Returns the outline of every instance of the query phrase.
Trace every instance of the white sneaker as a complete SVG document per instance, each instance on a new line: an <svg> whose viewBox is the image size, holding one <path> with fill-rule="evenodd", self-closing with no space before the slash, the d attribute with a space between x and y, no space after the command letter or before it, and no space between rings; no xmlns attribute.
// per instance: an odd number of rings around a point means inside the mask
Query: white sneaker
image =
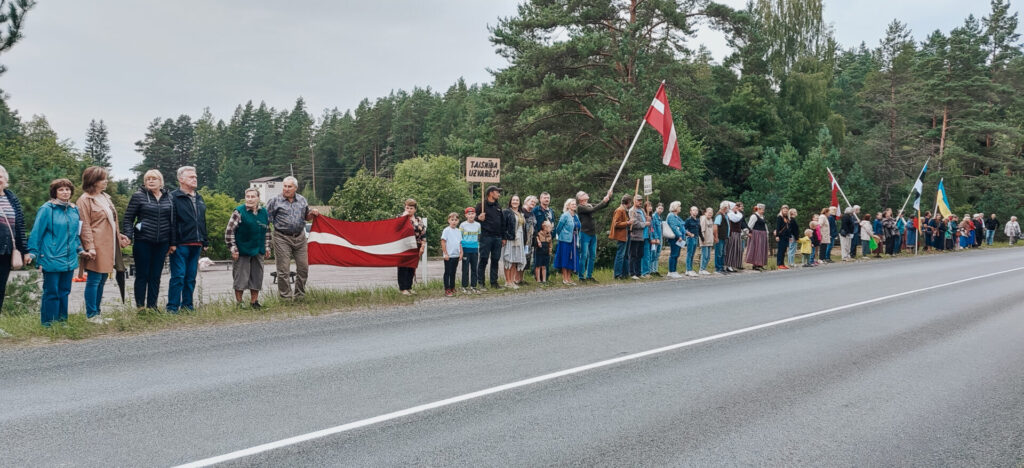
<svg viewBox="0 0 1024 468"><path fill-rule="evenodd" d="M100 316L93 316L95 317L87 318L88 323L89 322L95 324L102 325L110 322L111 320L112 319L107 319Z"/></svg>
<svg viewBox="0 0 1024 468"><path fill-rule="evenodd" d="M640 279L639 277L634 275L635 276L631 276L631 279L635 280L639 280Z"/></svg>
<svg viewBox="0 0 1024 468"><path fill-rule="evenodd" d="M710 273L706 270L700 270L699 273L701 275L710 275Z"/></svg>
<svg viewBox="0 0 1024 468"><path fill-rule="evenodd" d="M669 272L666 276L669 278L678 278L681 276L676 272Z"/></svg>

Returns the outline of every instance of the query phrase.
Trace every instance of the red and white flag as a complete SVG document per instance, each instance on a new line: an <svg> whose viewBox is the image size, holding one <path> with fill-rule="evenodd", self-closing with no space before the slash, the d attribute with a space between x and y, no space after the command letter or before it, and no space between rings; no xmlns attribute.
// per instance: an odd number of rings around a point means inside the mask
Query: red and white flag
<svg viewBox="0 0 1024 468"><path fill-rule="evenodd" d="M355 222L343 221L323 216L319 216L314 219L308 241L308 259L310 264L319 264L349 267L402 267L417 268L419 259L419 251L412 225L406 216L387 220L367 222Z"/></svg>
<svg viewBox="0 0 1024 468"><path fill-rule="evenodd" d="M839 186L837 182L829 170L828 176L829 174L829 178L831 185L831 202L830 206L838 207L840 206L838 200Z"/></svg>
<svg viewBox="0 0 1024 468"><path fill-rule="evenodd" d="M662 160L663 164L676 169L681 169L681 164L676 131L672 118L664 83L662 82L645 116L646 122L652 126L663 138L663 149Z"/></svg>

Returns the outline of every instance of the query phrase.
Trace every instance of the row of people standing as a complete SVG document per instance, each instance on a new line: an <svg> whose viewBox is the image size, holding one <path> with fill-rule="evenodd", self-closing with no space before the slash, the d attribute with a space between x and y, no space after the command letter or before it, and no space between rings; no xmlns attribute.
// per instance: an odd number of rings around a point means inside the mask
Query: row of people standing
<svg viewBox="0 0 1024 468"><path fill-rule="evenodd" d="M178 189L167 191L161 171L149 170L143 176L143 186L132 195L122 219L106 191L110 176L105 168L91 166L82 173L83 194L72 204L75 187L69 179L56 179L50 185L50 199L38 209L29 238L25 241L25 221L18 198L7 188L9 176L0 165L0 183L4 196L0 198L0 217L10 232L7 236L0 235L0 260L6 268L0 267L0 286L6 286L13 252L24 252L24 264L36 263L43 272L43 293L41 303L41 321L44 326L67 319L72 278L81 261L88 276L84 296L87 319L95 323L105 323L101 310L105 283L115 269L123 269L121 249L131 244L135 266L134 301L138 308L156 309L162 273L166 259L170 259L170 277L166 310L172 313L193 308L199 257L210 246L206 223L206 204L199 192L195 168L188 166L177 169ZM251 303L258 307L257 296L262 280L262 258L257 262L252 258L269 256L270 242L264 242L272 225L279 277L288 278L289 263L294 257L297 267L294 290L288 280L278 281L281 297L302 298L308 270L305 243L305 221L318 215L297 192L297 180L286 177L282 195L272 199L266 208L258 207L259 194L247 190L246 201L233 212L225 237L235 262L234 266L236 298L244 288L253 291Z"/></svg>

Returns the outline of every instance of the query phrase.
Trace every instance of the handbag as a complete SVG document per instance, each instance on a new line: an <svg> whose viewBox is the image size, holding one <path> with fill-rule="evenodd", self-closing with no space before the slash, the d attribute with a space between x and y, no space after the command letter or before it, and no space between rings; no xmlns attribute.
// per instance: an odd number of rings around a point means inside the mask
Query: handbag
<svg viewBox="0 0 1024 468"><path fill-rule="evenodd" d="M19 270L24 266L23 261L23 256L21 252L16 248L16 238L14 232L9 223L7 224L11 237L12 246L11 263L11 269L15 270ZM3 215L6 217L6 214Z"/></svg>
<svg viewBox="0 0 1024 468"><path fill-rule="evenodd" d="M675 239L676 235L667 221L662 221L662 234L665 239Z"/></svg>

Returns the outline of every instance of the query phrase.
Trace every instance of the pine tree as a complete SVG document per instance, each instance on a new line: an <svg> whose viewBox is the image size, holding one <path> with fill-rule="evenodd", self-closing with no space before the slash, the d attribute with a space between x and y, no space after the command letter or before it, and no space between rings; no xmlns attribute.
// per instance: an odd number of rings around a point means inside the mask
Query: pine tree
<svg viewBox="0 0 1024 468"><path fill-rule="evenodd" d="M25 16L28 11L35 6L35 0L2 0L0 3L0 53L5 52L13 47L22 37L22 29ZM0 64L0 74L6 71L6 67Z"/></svg>
<svg viewBox="0 0 1024 468"><path fill-rule="evenodd" d="M91 120L86 137L86 145L84 151L84 155L91 164L107 168L111 168L110 157L111 157L108 130L102 118L98 123L96 120Z"/></svg>

